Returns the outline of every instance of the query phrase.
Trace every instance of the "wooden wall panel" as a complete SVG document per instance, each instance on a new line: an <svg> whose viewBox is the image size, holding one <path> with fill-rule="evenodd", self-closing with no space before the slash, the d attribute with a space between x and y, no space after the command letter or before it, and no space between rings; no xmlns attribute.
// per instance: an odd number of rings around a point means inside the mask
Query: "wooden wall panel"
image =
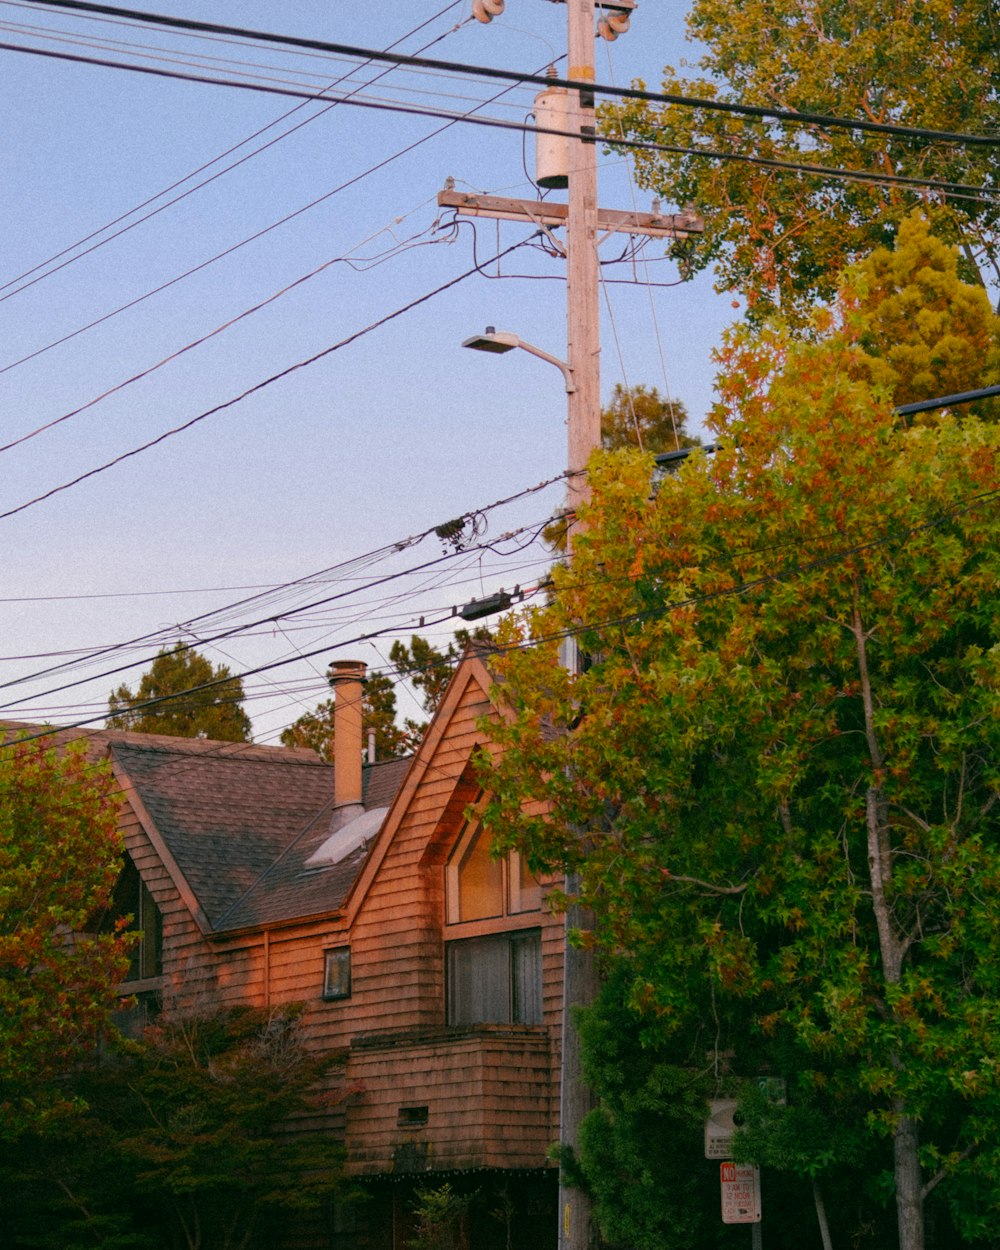
<svg viewBox="0 0 1000 1250"><path fill-rule="evenodd" d="M348 1070L348 1082L353 1090L347 1109L348 1168L355 1174L479 1168L545 1168L546 1152L551 1140L551 1055L547 1037L541 1031L487 1026L481 1029L429 1034L421 1038L389 1037L360 1040L352 1049ZM407 1123L407 1111L426 1108L425 1122Z"/></svg>

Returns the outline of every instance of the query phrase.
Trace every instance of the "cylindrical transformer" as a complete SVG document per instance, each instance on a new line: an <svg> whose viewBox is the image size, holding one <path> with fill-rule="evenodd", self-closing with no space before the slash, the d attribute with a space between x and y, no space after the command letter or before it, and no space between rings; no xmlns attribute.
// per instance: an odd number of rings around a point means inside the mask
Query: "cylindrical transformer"
<svg viewBox="0 0 1000 1250"><path fill-rule="evenodd" d="M550 87L537 94L534 103L535 122L540 131L557 131L562 133L536 133L536 184L547 189L567 188L568 184L570 141L568 136L569 120L568 93L564 88Z"/></svg>

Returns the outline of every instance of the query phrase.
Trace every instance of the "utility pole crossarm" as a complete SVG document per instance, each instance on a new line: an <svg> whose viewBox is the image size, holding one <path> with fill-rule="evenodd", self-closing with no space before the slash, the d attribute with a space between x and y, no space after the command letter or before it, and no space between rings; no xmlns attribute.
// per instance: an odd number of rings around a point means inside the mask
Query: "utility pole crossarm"
<svg viewBox="0 0 1000 1250"><path fill-rule="evenodd" d="M439 207L453 208L463 215L515 221L549 227L559 227L568 225L569 204L553 201L536 201L443 190L436 196ZM597 229L604 233L621 233L678 239L694 237L704 233L704 220L694 213L656 214L597 208Z"/></svg>

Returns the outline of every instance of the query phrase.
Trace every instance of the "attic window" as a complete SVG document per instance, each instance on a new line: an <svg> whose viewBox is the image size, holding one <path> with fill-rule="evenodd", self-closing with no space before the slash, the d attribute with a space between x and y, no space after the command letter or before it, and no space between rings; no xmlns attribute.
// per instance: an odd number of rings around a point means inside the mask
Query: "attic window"
<svg viewBox="0 0 1000 1250"><path fill-rule="evenodd" d="M504 916L521 914L540 910L542 903L541 887L516 851L498 859L493 855L490 840L477 821L470 821L465 826L446 867L447 922L451 925L473 921L502 920Z"/></svg>
<svg viewBox="0 0 1000 1250"><path fill-rule="evenodd" d="M398 1127L418 1127L427 1125L429 1118L429 1108L425 1106L406 1106L398 1108L397 1123Z"/></svg>

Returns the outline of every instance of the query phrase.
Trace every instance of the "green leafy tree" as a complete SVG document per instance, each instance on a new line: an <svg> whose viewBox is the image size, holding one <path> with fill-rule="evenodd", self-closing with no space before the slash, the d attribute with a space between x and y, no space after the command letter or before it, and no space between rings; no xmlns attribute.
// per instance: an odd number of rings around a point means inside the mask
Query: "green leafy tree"
<svg viewBox="0 0 1000 1250"><path fill-rule="evenodd" d="M750 120L723 112L631 102L604 109L604 132L671 145L672 152L631 152L640 182L677 205L696 207L705 217L705 239L691 252L681 245L686 263L696 269L714 264L720 289L742 294L753 317L765 316L778 306L786 317L806 319L811 303L830 299L843 266L892 241L903 218L922 197L921 189L783 171L734 159L714 159L696 154L699 148L743 158L799 162L870 173L941 180L979 188L995 186L996 148L832 128L814 124ZM697 65L702 75L688 79L668 65L664 73L664 92L775 109L993 136L1000 130L996 12L991 0L926 0L917 7L890 0L829 4L819 0L748 0L736 7L721 0L694 0L687 18L689 35L706 50ZM1000 279L1000 204L995 196L928 194L935 230L962 247L966 276L997 284Z"/></svg>
<svg viewBox="0 0 1000 1250"><path fill-rule="evenodd" d="M251 1250L276 1244L282 1229L300 1213L318 1209L342 1189L343 1149L329 1134L288 1132L289 1121L312 1114L326 1100L321 1091L337 1059L302 1048L295 1009L236 1009L167 1022L147 1030L143 1038L77 1075L76 1086L85 1096L88 1111L65 1123L60 1135L36 1140L8 1176L20 1182L8 1198L6 1230L14 1245L76 1250L93 1245L151 1250Z"/></svg>
<svg viewBox="0 0 1000 1250"><path fill-rule="evenodd" d="M865 1132L894 1198L900 1250L923 1250L926 1203L967 1238L979 1235L1000 1212L1000 967L994 955L1000 934L1000 512L996 506L1000 434L974 416L901 429L884 390L870 383L865 321L848 295L840 317L823 316L810 343L779 327L733 332L721 358L720 399L711 421L721 449L713 456L696 453L650 497L650 462L625 451L591 461L593 499L569 569L556 569L554 600L522 624L510 622L496 690L509 712L494 731L501 752L482 777L494 797L486 815L499 844L520 846L534 871L574 869L596 917L595 943L630 962L633 1006L670 1035L691 1040L707 1017L718 1026L711 1048L736 1082L759 1074L767 1059L791 1078L790 1101L809 1100L834 1122ZM590 665L578 676L558 668L552 637L577 632Z"/></svg>
<svg viewBox="0 0 1000 1250"><path fill-rule="evenodd" d="M656 387L647 387L644 383L629 387L616 382L609 403L602 408L601 419L602 443L605 449L612 450L624 447L637 447L641 450L656 453L668 452L695 445L698 441L687 432L688 415L682 402L662 397Z"/></svg>
<svg viewBox="0 0 1000 1250"><path fill-rule="evenodd" d="M383 759L401 756L411 752L416 741L410 722L400 728L396 718L397 709L395 683L387 674L373 673L366 678L362 702L363 730L375 729L376 755ZM300 717L280 735L281 744L291 747L309 747L329 761L333 761L335 732L334 711L335 700L329 699L320 703L315 710Z"/></svg>
<svg viewBox="0 0 1000 1250"><path fill-rule="evenodd" d="M660 454L698 445L699 440L687 431L688 414L683 402L662 397L657 388L639 384L630 387L616 382L610 401L601 409L601 428L602 446L607 450L630 448ZM566 518L560 518L546 527L543 536L546 542L558 552L566 551Z"/></svg>
<svg viewBox="0 0 1000 1250"><path fill-rule="evenodd" d="M415 1226L413 1236L406 1241L406 1250L469 1250L470 1245L467 1228L469 1207L475 1195L457 1193L449 1182L434 1188L423 1188L416 1191L412 1213Z"/></svg>
<svg viewBox="0 0 1000 1250"><path fill-rule="evenodd" d="M473 642L490 640L490 631L483 626L472 630L458 629L444 649L437 648L426 639L413 634L409 646L400 641L394 642L390 651L390 660L399 676L406 679L421 693L424 711L430 716L435 712L451 679L456 664L467 647ZM426 729L425 725L415 727L422 733Z"/></svg>
<svg viewBox="0 0 1000 1250"><path fill-rule="evenodd" d="M421 636L413 635L408 645L400 641L393 642L389 657L398 678L408 680L421 695L424 711L433 716L457 663L468 642L490 638L489 631L481 627L472 631L459 628L445 649L438 648ZM416 748L427 728L427 723L405 718L401 726L397 720L396 680L387 674L373 673L367 677L363 697L363 725L365 730L375 729L376 756L384 759L408 754ZM332 761L334 747L334 710L335 700L323 701L313 712L302 716L281 734L282 745L308 747Z"/></svg>
<svg viewBox="0 0 1000 1250"><path fill-rule="evenodd" d="M107 765L88 762L82 742L56 751L49 740L35 740L0 744L0 1138L16 1138L20 1132L39 1125L72 1100L63 1078L94 1049L117 1003L116 988L127 968L129 939L121 932L99 935L88 932L93 918L107 907L122 863L122 842L117 826L119 793Z"/></svg>
<svg viewBox="0 0 1000 1250"><path fill-rule="evenodd" d="M851 291L862 326L861 342L865 372L872 382L883 386L894 403L903 404L970 391L993 384L1000 375L1000 317L993 312L985 289L961 280L957 251L933 235L927 217L917 210L902 220L894 248L882 247L854 266L850 277ZM1000 399L980 400L967 411L994 419L1000 414Z"/></svg>
<svg viewBox="0 0 1000 1250"><path fill-rule="evenodd" d="M586 1079L600 1100L582 1125L578 1163L579 1179L592 1193L595 1215L609 1244L637 1250L673 1250L745 1245L745 1230L740 1237L726 1236L718 1221L718 1168L701 1158L706 1102L712 1093L711 1072L691 1063L691 1054L671 1047L662 1032L651 1026L628 1003L631 985L625 961L612 968L597 1001L582 1014L581 1031ZM769 1205L769 1239L772 1227Z"/></svg>
<svg viewBox="0 0 1000 1250"><path fill-rule="evenodd" d="M243 742L250 740L251 722L242 705L244 693L241 678L231 676L227 666L214 667L209 660L195 651L179 643L174 648L160 652L134 692L123 684L109 696L108 728L186 737L204 737L218 740Z"/></svg>

